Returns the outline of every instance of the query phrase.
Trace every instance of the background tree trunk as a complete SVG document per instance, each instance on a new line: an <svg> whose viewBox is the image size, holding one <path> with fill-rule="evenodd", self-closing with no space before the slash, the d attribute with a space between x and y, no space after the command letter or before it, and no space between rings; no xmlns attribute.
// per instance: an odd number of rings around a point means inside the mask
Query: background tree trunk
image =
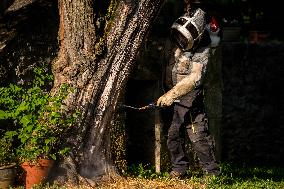
<svg viewBox="0 0 284 189"><path fill-rule="evenodd" d="M5 10L9 8L9 6L11 6L15 0L1 0L0 3L0 16L2 16L2 15L5 11Z"/></svg>
<svg viewBox="0 0 284 189"><path fill-rule="evenodd" d="M52 91L55 95L62 84L66 83L75 89L74 93L70 94L66 102L68 109L78 109L82 112L80 119L70 134L67 140L68 145L72 147L71 153L58 165L56 173L53 178L59 181L68 180L77 182L79 177L90 180L106 175L116 174L115 167L111 158L110 145L109 127L117 106L118 98L123 89L131 71L137 53L154 18L162 6L163 0L118 1L105 2L101 3L91 0L59 0L60 24L59 32L60 50L57 58L53 63L53 73L55 77L55 83ZM104 6L104 10L100 8Z"/></svg>

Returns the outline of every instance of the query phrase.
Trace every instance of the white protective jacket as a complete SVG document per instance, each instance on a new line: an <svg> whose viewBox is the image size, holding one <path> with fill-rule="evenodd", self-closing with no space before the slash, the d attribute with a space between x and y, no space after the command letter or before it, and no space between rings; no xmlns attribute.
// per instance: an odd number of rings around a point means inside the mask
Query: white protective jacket
<svg viewBox="0 0 284 189"><path fill-rule="evenodd" d="M171 89L158 99L157 105L162 106L168 106L172 104L176 100L183 96L202 85L207 69L209 60L210 52L210 46L205 47L201 47L196 50L194 54L190 52L184 52L177 48L174 49L173 57L171 58L169 63L169 67L172 68L170 72L171 76L167 75L166 77L171 79L172 84L173 84Z"/></svg>

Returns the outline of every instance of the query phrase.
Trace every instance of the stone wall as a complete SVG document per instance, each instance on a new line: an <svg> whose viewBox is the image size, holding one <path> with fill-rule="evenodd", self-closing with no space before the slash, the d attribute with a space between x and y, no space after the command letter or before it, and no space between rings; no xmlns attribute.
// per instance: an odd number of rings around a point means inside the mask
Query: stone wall
<svg viewBox="0 0 284 189"><path fill-rule="evenodd" d="M284 108L283 91L283 86L284 80L283 76L284 70L284 43L271 42L260 44L230 43L222 43L222 51L223 97L223 105L222 110L223 114L221 127L222 139L222 160L241 164L268 165L284 165L284 147L284 139L282 135L284 130L283 123L284 119L283 112Z"/></svg>

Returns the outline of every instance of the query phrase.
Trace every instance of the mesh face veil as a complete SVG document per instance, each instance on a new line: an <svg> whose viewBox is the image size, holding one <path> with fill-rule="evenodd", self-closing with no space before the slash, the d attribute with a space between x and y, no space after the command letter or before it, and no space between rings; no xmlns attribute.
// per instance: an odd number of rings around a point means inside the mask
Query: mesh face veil
<svg viewBox="0 0 284 189"><path fill-rule="evenodd" d="M171 28L171 38L183 51L187 51L197 46L205 29L206 22L205 21L205 13L202 9L198 8L191 17L189 16L183 16L177 19L173 24Z"/></svg>

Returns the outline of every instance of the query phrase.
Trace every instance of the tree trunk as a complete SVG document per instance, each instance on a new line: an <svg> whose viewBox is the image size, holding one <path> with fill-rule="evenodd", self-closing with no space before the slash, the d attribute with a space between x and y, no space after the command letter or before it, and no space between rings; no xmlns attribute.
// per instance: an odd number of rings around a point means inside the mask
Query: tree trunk
<svg viewBox="0 0 284 189"><path fill-rule="evenodd" d="M102 10L98 2L91 0L59 0L60 26L59 32L60 50L57 58L53 63L53 73L55 77L53 92L55 95L63 83L69 84L75 91L67 97L66 103L69 110L79 109L81 113L80 119L70 134L66 142L72 147L71 153L58 165L56 173L52 179L60 180L79 181L78 178L83 178L88 180L92 180L99 177L116 173L114 164L111 158L109 128L117 106L118 98L124 87L128 78L134 63L135 57L138 52L139 48L145 37L151 23L163 4L163 0L144 0L134 1L126 0L118 2L114 0L108 3L103 2L108 9ZM106 18L106 28L102 18ZM104 17L100 16L103 14L107 15Z"/></svg>
<svg viewBox="0 0 284 189"><path fill-rule="evenodd" d="M0 3L0 17L5 11L5 10L9 8L9 6L11 6L15 0L1 0Z"/></svg>

